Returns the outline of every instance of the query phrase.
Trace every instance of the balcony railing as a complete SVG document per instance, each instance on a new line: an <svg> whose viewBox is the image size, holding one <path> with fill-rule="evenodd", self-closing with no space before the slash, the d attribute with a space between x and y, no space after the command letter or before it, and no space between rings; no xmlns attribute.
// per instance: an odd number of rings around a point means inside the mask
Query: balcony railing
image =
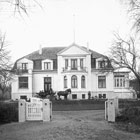
<svg viewBox="0 0 140 140"><path fill-rule="evenodd" d="M67 67L63 67L63 72L78 71L81 72L79 71L83 72L87 72L87 67L78 67L74 68L70 67L65 68Z"/></svg>
<svg viewBox="0 0 140 140"><path fill-rule="evenodd" d="M16 69L16 71L15 71L17 75L19 75L23 74L28 73L28 70L26 69Z"/></svg>

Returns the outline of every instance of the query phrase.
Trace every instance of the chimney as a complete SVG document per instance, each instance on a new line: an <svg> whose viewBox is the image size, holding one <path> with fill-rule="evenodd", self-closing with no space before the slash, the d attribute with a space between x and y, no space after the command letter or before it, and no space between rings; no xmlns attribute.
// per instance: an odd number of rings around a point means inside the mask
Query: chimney
<svg viewBox="0 0 140 140"><path fill-rule="evenodd" d="M42 46L40 44L39 49L39 54L42 55Z"/></svg>

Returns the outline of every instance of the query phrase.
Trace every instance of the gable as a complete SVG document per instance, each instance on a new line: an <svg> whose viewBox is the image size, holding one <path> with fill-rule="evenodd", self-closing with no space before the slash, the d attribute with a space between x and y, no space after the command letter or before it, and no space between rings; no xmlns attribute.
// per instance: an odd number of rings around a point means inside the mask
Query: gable
<svg viewBox="0 0 140 140"><path fill-rule="evenodd" d="M88 50L84 48L74 44L70 46L58 53L58 55L68 55L66 56L73 55L86 55L91 54Z"/></svg>

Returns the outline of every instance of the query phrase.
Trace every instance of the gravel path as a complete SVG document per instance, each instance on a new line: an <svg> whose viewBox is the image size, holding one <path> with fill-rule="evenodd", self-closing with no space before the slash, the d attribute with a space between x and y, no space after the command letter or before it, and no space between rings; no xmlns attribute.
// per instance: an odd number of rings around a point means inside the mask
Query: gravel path
<svg viewBox="0 0 140 140"><path fill-rule="evenodd" d="M53 112L53 118L51 122L44 122L46 123L40 122L32 122L18 123L14 123L3 125L0 126L0 140L140 140L140 134L129 133L112 128L112 124L110 124L104 120L104 111L93 110L91 111L57 111Z"/></svg>

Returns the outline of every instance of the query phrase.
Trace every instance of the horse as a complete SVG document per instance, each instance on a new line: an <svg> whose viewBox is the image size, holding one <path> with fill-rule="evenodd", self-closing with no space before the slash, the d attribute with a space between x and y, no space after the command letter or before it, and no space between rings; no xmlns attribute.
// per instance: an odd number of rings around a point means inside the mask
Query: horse
<svg viewBox="0 0 140 140"><path fill-rule="evenodd" d="M57 94L60 100L60 96L64 96L64 99L68 100L67 99L68 94L71 94L71 89L68 89L64 91L59 91Z"/></svg>

